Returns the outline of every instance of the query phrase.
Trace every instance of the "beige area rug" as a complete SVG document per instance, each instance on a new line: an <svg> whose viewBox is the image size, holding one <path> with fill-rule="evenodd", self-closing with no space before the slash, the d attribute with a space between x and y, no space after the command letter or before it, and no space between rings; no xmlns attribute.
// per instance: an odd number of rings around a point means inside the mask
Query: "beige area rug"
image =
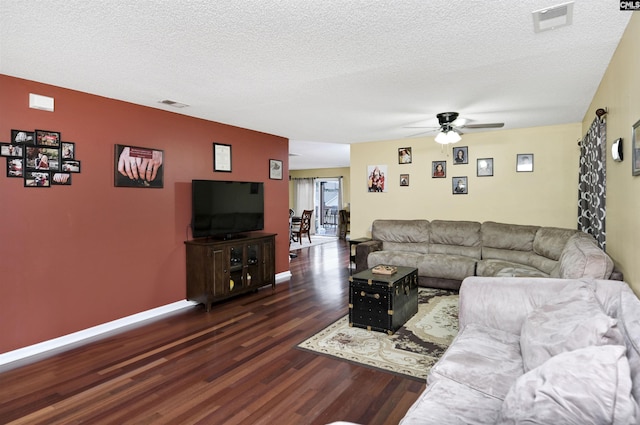
<svg viewBox="0 0 640 425"><path fill-rule="evenodd" d="M430 369L442 355L458 332L458 292L427 288L419 288L419 300L418 313L393 335L349 326L348 315L340 319L310 338L299 344L298 348L320 354L330 356L362 365L421 380L426 379Z"/></svg>
<svg viewBox="0 0 640 425"><path fill-rule="evenodd" d="M334 236L329 236L311 235L311 244L308 238L305 234L302 239L302 244L299 242L295 242L291 241L290 246L290 251L293 251L297 249L307 248L332 242L338 240L338 237Z"/></svg>

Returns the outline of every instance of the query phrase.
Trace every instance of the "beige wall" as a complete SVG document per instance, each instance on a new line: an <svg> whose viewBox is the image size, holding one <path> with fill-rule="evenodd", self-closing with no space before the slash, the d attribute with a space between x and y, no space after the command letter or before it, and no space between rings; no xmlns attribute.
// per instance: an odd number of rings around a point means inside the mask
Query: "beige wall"
<svg viewBox="0 0 640 425"><path fill-rule="evenodd" d="M452 146L442 147L434 141L433 136L380 142L351 144L351 238L370 236L370 227L373 219L384 218L410 219L415 218L490 221L575 228L577 211L577 176L579 153L577 142L581 135L580 123L564 125L466 134L455 146L468 146L469 164L452 165ZM367 166L387 164L386 193L371 193L367 191ZM534 153L534 173L525 173L515 171L517 153ZM477 158L494 158L494 177L476 177L476 162ZM468 176L468 195L452 195L452 180L453 176ZM447 178L431 178L432 161L447 160ZM413 159L411 164L398 164L397 153L399 147L412 147ZM410 175L410 186L399 187L400 173Z"/></svg>
<svg viewBox="0 0 640 425"><path fill-rule="evenodd" d="M632 176L632 125L640 119L640 45L640 14L634 13L623 37L611 61L582 124L582 133L586 133L595 116L595 109L608 107L607 123L607 251L614 259L619 268L623 271L625 279L632 287L636 293L640 293L640 262L637 257L640 252L640 176ZM623 162L613 162L610 153L612 143L616 138L623 138Z"/></svg>
<svg viewBox="0 0 640 425"><path fill-rule="evenodd" d="M343 209L350 203L350 170L347 166L343 168L330 168L320 169L298 170L290 170L289 174L291 179L295 178L324 177L328 178L333 177L343 177ZM294 199L295 193L292 180L289 181L289 207L293 209L295 204Z"/></svg>

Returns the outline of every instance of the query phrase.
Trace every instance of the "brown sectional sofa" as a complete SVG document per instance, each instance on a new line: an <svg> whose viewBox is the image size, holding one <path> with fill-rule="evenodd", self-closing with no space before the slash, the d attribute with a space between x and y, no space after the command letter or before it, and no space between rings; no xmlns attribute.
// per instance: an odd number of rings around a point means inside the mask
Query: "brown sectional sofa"
<svg viewBox="0 0 640 425"><path fill-rule="evenodd" d="M575 279L585 277L600 279L622 280L622 274L615 270L612 259L598 247L593 237L583 232L572 229L491 222L456 221L415 219L411 220L374 220L372 227L372 240L356 245L356 271L361 271L379 264L417 267L420 285L437 288L458 289L463 279L470 276L497 277L545 277Z"/></svg>

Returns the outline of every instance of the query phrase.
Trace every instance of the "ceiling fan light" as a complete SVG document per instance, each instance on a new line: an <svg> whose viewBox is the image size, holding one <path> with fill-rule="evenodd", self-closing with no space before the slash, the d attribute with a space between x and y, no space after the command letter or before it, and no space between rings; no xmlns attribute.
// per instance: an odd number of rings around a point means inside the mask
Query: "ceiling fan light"
<svg viewBox="0 0 640 425"><path fill-rule="evenodd" d="M447 133L447 137L448 143L452 144L457 142L461 140L461 136L455 131L452 130Z"/></svg>
<svg viewBox="0 0 640 425"><path fill-rule="evenodd" d="M449 143L447 134L442 131L441 131L436 135L435 140L436 142L440 144L447 144Z"/></svg>

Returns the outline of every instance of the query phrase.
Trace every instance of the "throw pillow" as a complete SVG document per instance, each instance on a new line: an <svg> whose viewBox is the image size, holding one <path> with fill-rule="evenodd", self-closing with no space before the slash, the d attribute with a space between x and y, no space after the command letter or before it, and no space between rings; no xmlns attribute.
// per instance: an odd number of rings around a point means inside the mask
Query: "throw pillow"
<svg viewBox="0 0 640 425"><path fill-rule="evenodd" d="M520 345L523 360L524 372L532 370L559 353L593 345L624 345L624 339L617 325L617 320L610 317L605 314L592 289L585 284L579 285L570 285L558 294L557 298L535 309L528 315L521 328Z"/></svg>
<svg viewBox="0 0 640 425"><path fill-rule="evenodd" d="M605 424L628 425L637 423L638 405L631 395L632 383L624 346L606 346L594 346L560 354L550 359L541 366L521 376L509 390L502 405L497 424L505 425L510 424Z"/></svg>

